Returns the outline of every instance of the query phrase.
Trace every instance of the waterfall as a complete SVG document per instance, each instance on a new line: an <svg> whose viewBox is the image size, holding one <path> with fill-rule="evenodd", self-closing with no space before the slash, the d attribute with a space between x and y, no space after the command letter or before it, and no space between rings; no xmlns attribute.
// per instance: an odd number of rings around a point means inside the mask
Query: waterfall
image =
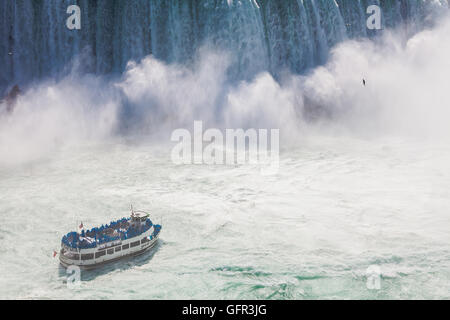
<svg viewBox="0 0 450 320"><path fill-rule="evenodd" d="M416 32L425 25L432 7L448 8L448 0L195 0L2 0L0 6L0 89L16 83L25 83L31 80L60 74L74 58L83 53L82 64L86 71L100 74L119 73L123 71L128 61L142 58L150 54L166 62L186 63L193 57L197 49L205 44L234 53L230 73L234 77L243 79L251 77L260 71L267 70L275 74L283 70L299 73L326 61L330 48L346 39L376 35L376 31L366 30L367 7L373 3L382 7L384 27L394 27L403 22L410 32ZM75 3L81 8L82 30L70 30L66 27L67 7Z"/></svg>

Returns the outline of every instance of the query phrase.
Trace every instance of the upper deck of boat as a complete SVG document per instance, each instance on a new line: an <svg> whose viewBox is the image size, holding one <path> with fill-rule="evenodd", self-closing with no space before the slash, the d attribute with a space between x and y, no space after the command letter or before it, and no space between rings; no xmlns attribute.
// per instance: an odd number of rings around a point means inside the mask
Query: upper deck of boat
<svg viewBox="0 0 450 320"><path fill-rule="evenodd" d="M85 231L84 228L81 233L73 232L69 233L62 238L62 243L69 248L78 249L85 249L94 248L102 244L120 240L124 240L135 237L149 230L153 225L152 221L149 219L147 214L141 214L133 212L132 216L128 218L123 218L119 220L111 222L108 224Z"/></svg>

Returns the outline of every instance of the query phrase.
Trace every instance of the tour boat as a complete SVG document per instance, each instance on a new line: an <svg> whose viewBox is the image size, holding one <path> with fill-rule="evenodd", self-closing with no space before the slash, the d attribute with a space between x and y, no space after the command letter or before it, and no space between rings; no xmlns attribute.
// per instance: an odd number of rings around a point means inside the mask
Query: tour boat
<svg viewBox="0 0 450 320"><path fill-rule="evenodd" d="M106 263L119 260L127 257L140 255L150 250L156 243L160 233L162 226L153 224L147 213L140 211L132 211L131 217L121 219L91 230L85 231L82 223L80 226L81 232L70 232L62 238L61 249L59 257L61 263L64 267L77 266L83 269L91 269L102 265Z"/></svg>

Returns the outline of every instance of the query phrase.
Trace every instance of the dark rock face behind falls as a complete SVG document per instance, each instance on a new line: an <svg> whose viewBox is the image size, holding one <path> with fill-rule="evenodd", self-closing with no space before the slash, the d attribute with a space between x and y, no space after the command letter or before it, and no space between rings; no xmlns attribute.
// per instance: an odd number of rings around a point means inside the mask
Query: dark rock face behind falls
<svg viewBox="0 0 450 320"><path fill-rule="evenodd" d="M267 70L275 74L281 70L299 73L326 61L330 48L339 42L350 38L375 36L376 32L366 28L367 12L368 5L377 4L383 9L383 27L393 27L404 22L406 32L413 33L425 26L429 13L437 6L448 8L447 0L441 0L439 4L430 0L228 0L15 0L1 0L0 8L0 88L10 87L14 84L60 74L73 58L84 52L86 59L81 59L85 71L103 74L122 72L129 60L138 60L150 54L163 61L186 63L192 58L199 47L208 44L215 48L224 49L234 53L230 76L241 79L249 78L259 71ZM67 8L76 3L81 9L81 30L69 30L66 26Z"/></svg>

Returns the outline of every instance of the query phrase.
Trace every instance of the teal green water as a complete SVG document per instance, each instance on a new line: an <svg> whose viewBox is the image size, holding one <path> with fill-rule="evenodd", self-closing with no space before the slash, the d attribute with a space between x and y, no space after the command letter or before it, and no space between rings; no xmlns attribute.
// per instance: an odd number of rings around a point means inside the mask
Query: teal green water
<svg viewBox="0 0 450 320"><path fill-rule="evenodd" d="M333 50L328 63L303 76L288 75L277 81L266 72L247 82L227 83L229 53L203 51L192 69L173 64L167 65L152 57L131 64L121 78L98 77L74 71L65 77L36 83L23 91L12 111L4 102L0 107L0 298L15 299L424 299L450 299L450 173L448 73L450 66L450 20L444 16L438 24L408 40L389 31L375 42L345 41ZM91 272L82 272L79 287L73 287L65 271L52 256L64 234L77 228L81 220L88 229L128 215L130 204L139 209L150 211L154 221L164 226L156 249L142 257L122 261ZM263 176L258 166L173 165L171 158L170 134L177 128L192 128L193 121L202 119L207 127L280 129L281 160L278 172Z"/></svg>
<svg viewBox="0 0 450 320"><path fill-rule="evenodd" d="M344 138L314 138L295 151L282 151L279 174L263 177L257 168L249 166L173 166L168 159L168 147L115 143L68 148L34 164L0 172L0 251L2 271L0 297L10 299L273 299L450 299L449 182L449 172L446 168L450 155L449 147L394 141L367 141ZM127 215L130 202L137 208L150 210L154 220L163 224L161 238L155 250L143 256L118 262L94 271L82 272L80 288L68 288L66 273L51 256L63 234L75 228L80 219L88 228ZM380 269L380 289L370 290L368 270L372 265Z"/></svg>

